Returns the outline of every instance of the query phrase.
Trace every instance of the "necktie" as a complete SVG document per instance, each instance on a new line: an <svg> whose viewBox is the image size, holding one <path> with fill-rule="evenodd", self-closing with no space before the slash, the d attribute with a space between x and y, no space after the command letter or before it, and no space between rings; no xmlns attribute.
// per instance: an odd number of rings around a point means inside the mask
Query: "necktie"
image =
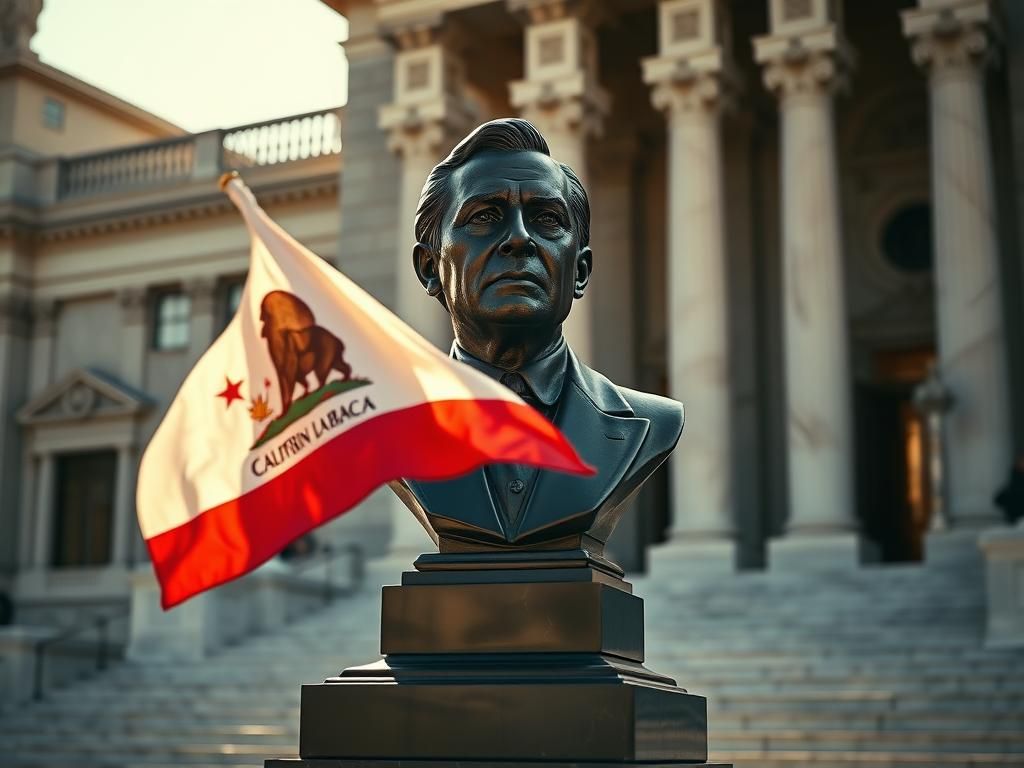
<svg viewBox="0 0 1024 768"><path fill-rule="evenodd" d="M524 377L520 374L516 372L504 372L500 379L500 383L510 389L522 399L530 405L536 406L536 400L531 390Z"/></svg>

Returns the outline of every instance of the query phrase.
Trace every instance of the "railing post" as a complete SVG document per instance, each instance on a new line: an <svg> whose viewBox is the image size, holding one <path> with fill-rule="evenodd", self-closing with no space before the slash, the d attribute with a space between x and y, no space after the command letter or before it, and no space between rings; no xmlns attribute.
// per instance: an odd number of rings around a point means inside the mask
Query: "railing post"
<svg viewBox="0 0 1024 768"><path fill-rule="evenodd" d="M217 179L224 170L223 153L223 146L224 130L217 129L194 135L194 147L192 176L193 180Z"/></svg>

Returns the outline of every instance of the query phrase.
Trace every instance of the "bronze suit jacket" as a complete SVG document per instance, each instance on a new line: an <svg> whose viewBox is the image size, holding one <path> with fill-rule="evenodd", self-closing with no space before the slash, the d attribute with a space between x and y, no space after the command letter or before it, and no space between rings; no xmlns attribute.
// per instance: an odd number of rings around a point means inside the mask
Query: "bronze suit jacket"
<svg viewBox="0 0 1024 768"><path fill-rule="evenodd" d="M493 498L482 468L452 480L433 482L401 480L391 486L438 543L442 553L528 547L548 549L603 548L621 513L621 506L668 456L678 441L683 425L683 406L668 398L619 387L578 361L569 348L566 374L554 421L585 461L597 469L597 475L584 477L551 471L541 471L515 524L511 528L500 511L498 500Z"/></svg>

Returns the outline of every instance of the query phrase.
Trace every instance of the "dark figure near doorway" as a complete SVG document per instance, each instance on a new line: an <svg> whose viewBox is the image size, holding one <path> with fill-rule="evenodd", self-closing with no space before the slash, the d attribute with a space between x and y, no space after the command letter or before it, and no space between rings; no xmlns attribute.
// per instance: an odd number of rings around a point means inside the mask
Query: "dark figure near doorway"
<svg viewBox="0 0 1024 768"><path fill-rule="evenodd" d="M1024 454L1017 457L1010 471L1010 475L1006 485L997 493L993 502L1002 509L1006 521L1012 525L1024 519Z"/></svg>
<svg viewBox="0 0 1024 768"><path fill-rule="evenodd" d="M451 355L506 385L555 423L598 474L590 478L509 465L493 465L449 482L400 481L392 486L445 553L517 549L583 549L599 557L621 513L622 505L669 455L679 438L683 423L683 407L673 400L617 386L579 361L561 334L574 300L584 297L595 260L589 243L590 209L587 193L571 168L552 159L545 139L527 120L502 118L479 126L433 169L425 184L417 212L412 265L427 294L442 303L451 316L455 339Z"/></svg>

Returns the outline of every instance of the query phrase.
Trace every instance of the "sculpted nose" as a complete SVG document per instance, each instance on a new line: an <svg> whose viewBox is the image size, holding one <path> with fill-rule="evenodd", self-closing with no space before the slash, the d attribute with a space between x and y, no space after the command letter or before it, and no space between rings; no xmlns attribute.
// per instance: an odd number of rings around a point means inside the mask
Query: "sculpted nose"
<svg viewBox="0 0 1024 768"><path fill-rule="evenodd" d="M521 213L517 211L510 216L510 226L505 239L499 246L499 253L505 256L510 256L524 250L532 251L535 245L526 227Z"/></svg>

